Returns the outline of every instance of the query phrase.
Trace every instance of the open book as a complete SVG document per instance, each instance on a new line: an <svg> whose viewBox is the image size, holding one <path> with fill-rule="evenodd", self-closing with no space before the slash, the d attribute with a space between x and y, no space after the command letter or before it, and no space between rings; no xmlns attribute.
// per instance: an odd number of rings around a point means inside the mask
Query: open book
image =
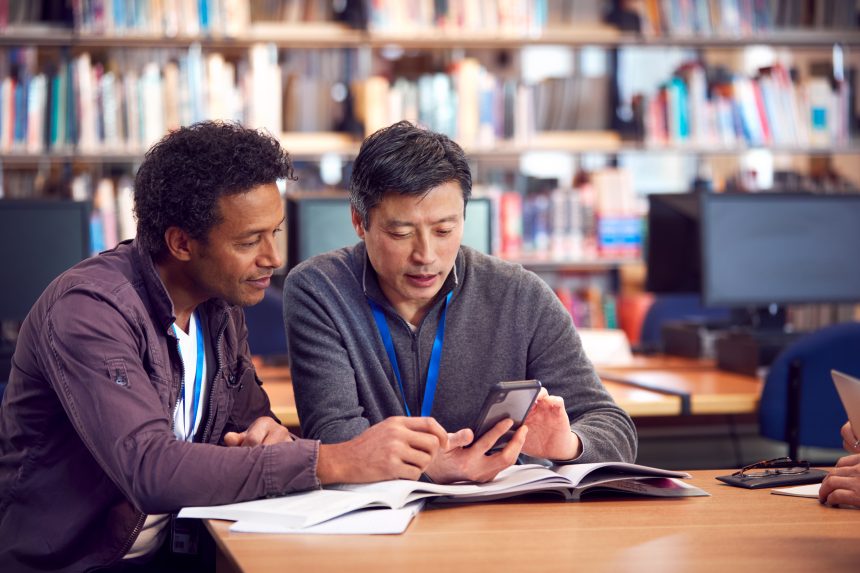
<svg viewBox="0 0 860 573"><path fill-rule="evenodd" d="M538 465L515 465L504 470L491 482L480 484L457 484L445 485L406 480L393 480L368 484L342 485L280 497L219 506L183 508L178 517L219 519L242 521L245 528L249 523L258 524L261 529L285 530L306 528L355 511L375 507L399 509L412 502L424 499L442 503L454 503L484 501L506 498L534 492L548 492L557 494L568 500L578 500L583 493L594 490L610 491L658 497L685 497L709 495L702 490L676 479L690 477L689 474L618 462L564 465L550 468Z"/></svg>

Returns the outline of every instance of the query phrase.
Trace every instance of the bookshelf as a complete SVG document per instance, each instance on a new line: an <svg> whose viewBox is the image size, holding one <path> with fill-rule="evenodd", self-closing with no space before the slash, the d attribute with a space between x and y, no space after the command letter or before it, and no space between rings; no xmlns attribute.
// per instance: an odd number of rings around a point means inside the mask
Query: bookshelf
<svg viewBox="0 0 860 573"><path fill-rule="evenodd" d="M836 157L855 171L860 147L852 138L816 142L755 141L740 135L730 142L652 137L602 117L618 106L612 84L616 81L618 54L626 51L690 50L704 62L711 52L738 52L754 44L787 53L811 51L826 59L835 45L845 46L848 66L859 64L851 49L860 46L860 29L837 27L841 8L804 14L792 12L799 2L785 1L786 8L745 0L670 0L631 2L575 2L564 0L481 0L434 4L449 7L445 14L430 14L434 2L343 2L349 11L363 6L365 24L356 26L355 14L335 14L329 1L313 0L249 3L226 0L175 3L182 14L172 14L161 2L138 2L139 14L120 18L120 0L73 3L75 10L59 23L18 22L1 12L9 6L0 2L0 61L0 81L11 73L10 52L29 47L34 53L33 75L60 65L81 65L97 74L114 71L118 82L130 71L164 82L166 64L195 58L196 66L221 70L223 83L201 90L229 92L235 101L227 116L276 132L306 174L307 186L325 189L344 184L324 182L314 166L332 157L346 164L358 151L363 133L402 117L389 111L399 89L418 89L423 77L446 78L448 93L459 97L456 84L488 77L495 85L488 96L504 100L504 82L523 92L512 95L513 119L487 137L480 115L484 100L453 104L457 110L469 109L474 126L429 125L458 139L474 163L476 181L496 191L524 193L523 158L536 154L570 158L573 171L627 169L624 157L670 155L706 161L727 171L737 170L738 158L754 150L785 158L781 164L795 166L819 157ZM189 112L173 112L173 123L166 119L148 132L103 138L104 124L96 113L87 143L80 140L81 130L60 142L35 145L0 139L0 167L4 171L6 192L29 172L44 180L59 180L52 190L84 199L94 198L97 179L131 175L154 137L175 125L208 117L206 106ZM525 82L525 51L557 47L576 54L597 50L608 55L609 67L598 82L575 84L591 100L605 102L592 115L549 130L541 129L536 111L543 87ZM549 277L602 280L601 288L616 292L618 270L640 265L638 256L596 253L562 257L539 246L501 254ZM350 99L333 104L320 104L339 83ZM620 218L641 217L641 206L627 205ZM241 84L274 86L272 90L247 90ZM323 119L335 114L345 116L341 126ZM74 190L74 177L89 176L89 191L85 180ZM617 11L611 23L604 21L604 9ZM278 11L279 21L259 11ZM38 186L31 181L25 185L28 193ZM463 74L454 69L467 61ZM420 12L405 13L407 4ZM631 31L631 18L637 22L637 31ZM572 176L558 185L567 188ZM313 113L302 113L313 102Z"/></svg>

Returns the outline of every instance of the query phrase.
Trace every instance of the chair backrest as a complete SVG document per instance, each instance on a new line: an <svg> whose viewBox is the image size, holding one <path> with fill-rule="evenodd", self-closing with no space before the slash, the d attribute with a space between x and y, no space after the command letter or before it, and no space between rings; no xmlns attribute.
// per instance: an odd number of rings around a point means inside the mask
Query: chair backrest
<svg viewBox="0 0 860 573"><path fill-rule="evenodd" d="M287 346L285 330L283 320L283 300L279 289L269 288L265 293L263 300L258 304L244 309L248 332L248 342L252 354L262 356L278 356L287 354Z"/></svg>
<svg viewBox="0 0 860 573"><path fill-rule="evenodd" d="M4 396L6 385L8 384L5 382L0 382L0 404L2 404L3 394Z"/></svg>
<svg viewBox="0 0 860 573"><path fill-rule="evenodd" d="M856 376L860 376L860 323L854 322L829 326L801 338L782 351L772 365L766 378L759 407L760 434L770 438L788 442L794 456L798 445L834 448L841 447L840 429L847 418L831 378L830 370L835 369ZM798 391L792 393L793 382Z"/></svg>
<svg viewBox="0 0 860 573"><path fill-rule="evenodd" d="M699 320L704 321L729 320L731 315L729 309L717 308L707 308L702 306L700 294L696 293L682 293L678 294L665 294L657 295L648 310L643 321L640 333L639 344L644 351L656 351L662 349L662 340L661 329L664 322L676 320Z"/></svg>

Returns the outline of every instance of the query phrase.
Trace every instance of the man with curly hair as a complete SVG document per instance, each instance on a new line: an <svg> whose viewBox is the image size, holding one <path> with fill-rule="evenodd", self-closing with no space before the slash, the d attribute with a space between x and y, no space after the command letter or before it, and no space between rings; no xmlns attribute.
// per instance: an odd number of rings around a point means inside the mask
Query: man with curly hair
<svg viewBox="0 0 860 573"><path fill-rule="evenodd" d="M260 302L280 261L274 241L284 220L277 180L294 178L290 157L273 137L229 123L205 122L170 133L147 153L134 181L137 237L73 267L51 283L23 322L0 416L0 571L82 571L100 567L196 570L201 561L184 562L173 554L193 549L195 536L187 524L170 516L182 507L224 504L318 487L328 482L362 482L419 476L448 438L440 426L430 418L386 420L343 444L323 445L314 440L293 439L273 415L250 358L242 307Z"/></svg>

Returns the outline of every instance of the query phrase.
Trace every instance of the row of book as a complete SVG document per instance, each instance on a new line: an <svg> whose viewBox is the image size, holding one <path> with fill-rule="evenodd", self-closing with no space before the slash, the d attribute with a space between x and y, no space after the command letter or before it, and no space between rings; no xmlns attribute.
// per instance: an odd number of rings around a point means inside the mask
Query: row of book
<svg viewBox="0 0 860 573"><path fill-rule="evenodd" d="M786 309L786 321L793 330L800 332L812 332L833 324L860 321L860 305L854 304L814 304L812 305L789 305Z"/></svg>
<svg viewBox="0 0 860 573"><path fill-rule="evenodd" d="M798 0L646 0L630 3L638 16L642 33L649 36L750 36L762 32L772 32L776 30L805 28L810 29L856 28L858 11L855 0L822 0L818 1Z"/></svg>
<svg viewBox="0 0 860 573"><path fill-rule="evenodd" d="M268 129L271 133L341 131L367 134L405 118L452 137L467 147L491 147L498 140L525 140L537 131L588 129L606 129L608 119L592 101L604 101L596 96L608 90L607 78L548 79L533 85L491 74L475 58L464 58L452 64L448 72L423 74L413 81L401 76L392 82L382 75L350 82L340 73L357 62L354 50L280 51L272 44L254 44L241 59L229 59L221 52L205 50L195 43L187 49L112 50L94 55L87 52L63 57L39 66L40 56L36 47L0 49L0 151L26 151L35 153L74 148L81 152L142 152L171 129L206 119L235 120L252 127Z"/></svg>
<svg viewBox="0 0 860 573"><path fill-rule="evenodd" d="M632 174L625 169L604 168L578 179L575 185L564 185L525 194L492 186L476 188L476 194L490 197L493 202L495 225L494 252L503 258L542 261L572 261L610 259L635 259L641 257L643 238L642 210L634 189Z"/></svg>
<svg viewBox="0 0 860 573"><path fill-rule="evenodd" d="M262 1L228 0L80 0L73 3L75 29L86 34L98 34L122 36L128 34L173 37L239 37L247 34L253 21L272 21L291 24L319 21L329 21L333 19L332 2L324 0L268 0Z"/></svg>
<svg viewBox="0 0 860 573"><path fill-rule="evenodd" d="M586 279L584 284L578 284L567 281L555 281L554 291L563 305L569 312L575 325L579 328L615 329L619 328L616 296L605 287Z"/></svg>
<svg viewBox="0 0 860 573"><path fill-rule="evenodd" d="M417 32L487 32L502 35L537 36L549 26L558 27L598 23L602 18L602 6L597 2L576 2L568 0L373 0L369 3L368 27L371 31L391 33L402 35Z"/></svg>
<svg viewBox="0 0 860 573"><path fill-rule="evenodd" d="M465 58L454 65L450 74L440 72L422 75L415 81L400 77L392 82L383 76L373 76L362 82L359 93L357 116L363 120L366 134L402 119L420 123L435 131L445 134L466 146L491 146L498 139L524 139L535 130L533 119L532 90L517 80L496 78L485 70L476 59Z"/></svg>
<svg viewBox="0 0 860 573"><path fill-rule="evenodd" d="M468 147L490 147L498 140L522 141L538 131L606 130L610 126L605 102L608 101L609 81L605 76L593 77L547 78L536 83L527 83L518 79L498 76L490 72L475 58L467 57L453 63L447 71L424 74L413 80L402 76L392 80L380 74L360 82L357 116L363 120L367 134L401 119L420 123L449 136Z"/></svg>
<svg viewBox="0 0 860 573"><path fill-rule="evenodd" d="M848 143L852 116L849 84L820 77L797 80L780 64L761 69L755 77L732 76L712 73L697 61L683 66L650 97L638 100L647 142L652 144L689 143L731 147L739 144L814 147L823 147Z"/></svg>
<svg viewBox="0 0 860 573"><path fill-rule="evenodd" d="M85 33L120 35L131 33L148 35L179 36L215 36L236 37L246 33L252 25L262 22L294 24L308 22L344 21L376 32L406 34L419 30L429 31L490 32L505 35L539 35L547 26L584 25L599 22L602 17L602 7L599 2L574 2L570 0L346 0L339 2L320 0L262 0L251 2L243 0L174 0L170 2L155 0L80 0L74 3L74 28Z"/></svg>
<svg viewBox="0 0 860 573"><path fill-rule="evenodd" d="M0 151L21 150L36 152L74 148L83 152L143 151L161 138L168 130L206 119L234 120L278 134L282 131L282 74L275 45L261 44L250 47L247 59L234 64L218 53L203 53L199 45L195 44L183 51L112 52L104 62L94 62L89 53L63 58L44 70L37 70L27 62L35 62L35 48L11 49L5 59L8 74L0 78Z"/></svg>

